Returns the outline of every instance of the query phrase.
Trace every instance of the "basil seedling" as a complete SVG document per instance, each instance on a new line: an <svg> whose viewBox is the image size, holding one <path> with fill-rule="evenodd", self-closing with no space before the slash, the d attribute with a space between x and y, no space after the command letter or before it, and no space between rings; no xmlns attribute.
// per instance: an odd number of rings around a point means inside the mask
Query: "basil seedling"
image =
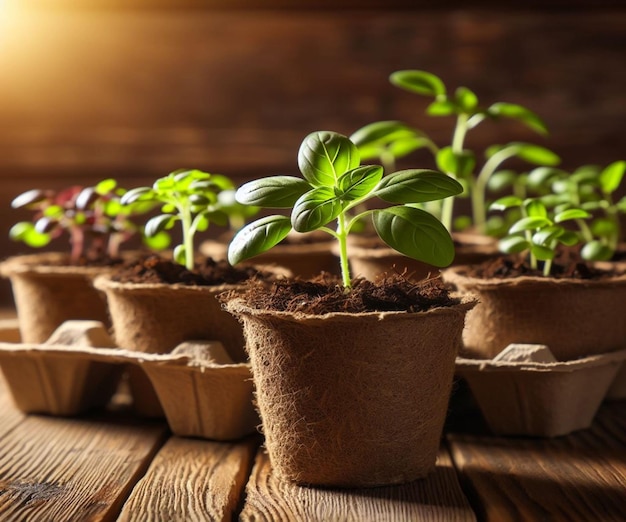
<svg viewBox="0 0 626 522"><path fill-rule="evenodd" d="M299 169L303 177L277 176L262 178L245 184L237 190L236 197L240 203L262 207L291 209L291 216L273 215L254 221L239 231L229 246L228 258L231 264L236 264L268 250L284 239L292 229L301 232L324 231L338 240L343 284L347 290L352 286L348 263L347 238L354 225L366 216L371 216L375 230L385 243L406 256L437 266L448 266L454 258L454 245L448 232L438 219L413 205L457 195L462 191L462 186L449 176L436 171L415 169L399 171L383 177L383 167L375 165L361 165L359 151L350 139L334 132L320 131L308 135L301 144L298 156ZM380 209L367 209L355 212L375 198L394 205Z"/></svg>
<svg viewBox="0 0 626 522"><path fill-rule="evenodd" d="M145 226L145 235L152 238L164 231L172 229L177 221L181 223L183 242L174 248L173 256L176 262L183 265L189 270L194 269L194 237L197 231L206 231L211 221L226 226L229 219L223 209L228 205L220 201L219 195L224 191L234 189L234 185L227 177L196 170L181 169L155 181L152 187L141 187L130 190L121 199L123 206L137 202L148 202L161 205L161 214L150 219Z"/></svg>

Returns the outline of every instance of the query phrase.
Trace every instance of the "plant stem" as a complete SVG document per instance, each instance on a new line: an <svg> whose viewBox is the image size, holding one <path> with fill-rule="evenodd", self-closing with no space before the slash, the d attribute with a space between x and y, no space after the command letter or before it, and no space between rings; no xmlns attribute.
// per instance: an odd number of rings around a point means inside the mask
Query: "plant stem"
<svg viewBox="0 0 626 522"><path fill-rule="evenodd" d="M585 221L581 219L577 219L576 222L579 227L580 230L582 235L585 242L589 242L593 240L593 235L588 225Z"/></svg>
<svg viewBox="0 0 626 522"><path fill-rule="evenodd" d="M183 232L183 243L185 255L185 265L188 270L192 271L194 268L194 257L192 221L191 209L184 205L180 205L179 210L181 217Z"/></svg>
<svg viewBox="0 0 626 522"><path fill-rule="evenodd" d="M463 154L464 146L464 142L468 129L468 125L467 125L469 116L466 112L458 114L453 136L452 145L452 151L457 155ZM454 209L454 197L448 197L442 201L441 218L442 223L450 233L452 230L452 224ZM452 173L454 178L456 179L456 173Z"/></svg>
<svg viewBox="0 0 626 522"><path fill-rule="evenodd" d="M486 190L487 184L490 178L499 166L507 159L516 155L517 151L517 147L507 147L496 153L486 162L478 175L476 179L476 183L471 195L472 203L472 208L474 225L478 233L485 233L487 211L485 202L486 196Z"/></svg>
<svg viewBox="0 0 626 522"><path fill-rule="evenodd" d="M389 150L387 148L383 148L380 153L380 160L383 166L384 174L388 174L395 171L396 162L394 154Z"/></svg>
<svg viewBox="0 0 626 522"><path fill-rule="evenodd" d="M336 236L339 242L340 267L341 269L342 279L345 290L348 291L351 289L351 280L349 268L349 263L347 249L347 240L348 232L346 228L346 218L345 213L341 213L338 218L337 223L337 234Z"/></svg>

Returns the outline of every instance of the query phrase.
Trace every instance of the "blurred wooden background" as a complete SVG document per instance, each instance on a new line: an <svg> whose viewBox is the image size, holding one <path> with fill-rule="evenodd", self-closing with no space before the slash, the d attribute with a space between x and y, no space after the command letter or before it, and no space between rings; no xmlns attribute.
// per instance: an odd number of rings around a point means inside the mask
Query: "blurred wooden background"
<svg viewBox="0 0 626 522"><path fill-rule="evenodd" d="M311 131L326 129L349 134L366 123L383 119L402 119L429 132L438 143L450 142L452 120L424 117L426 100L391 86L387 78L395 69L420 68L440 75L451 89L463 84L474 90L484 104L501 101L524 104L544 117L552 133L547 139L535 135L516 124L485 123L469 140L470 146L480 147L509 140L528 140L549 146L563 157L563 166L570 169L584 163L606 164L626 157L626 12L621 1L526 2L523 10L492 1L431 3L374 0L301 2L246 0L116 2L101 0L90 3L68 0L57 2L52 10L45 1L0 1L0 258L27 249L8 240L10 224L27 216L8 207L12 198L23 190L92 183L113 175L129 188L149 183L156 177L180 167L196 167L233 176L238 181L269 174L296 174L296 152L303 137ZM406 165L418 167L433 166L428 156L415 154ZM7 283L1 282L0 303L11 299Z"/></svg>

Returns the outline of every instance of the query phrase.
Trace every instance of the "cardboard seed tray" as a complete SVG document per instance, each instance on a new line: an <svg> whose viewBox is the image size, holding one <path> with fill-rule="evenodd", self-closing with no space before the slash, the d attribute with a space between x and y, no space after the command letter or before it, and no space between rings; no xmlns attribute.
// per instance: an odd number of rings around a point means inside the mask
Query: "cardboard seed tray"
<svg viewBox="0 0 626 522"><path fill-rule="evenodd" d="M252 403L253 386L249 365L244 363L233 364L219 354L225 354L221 343L212 341L199 341L184 344L170 354L149 354L130 351L114 347L102 323L94 321L68 321L61 326L46 343L39 344L8 342L16 340L17 324L5 322L0 327L0 364L17 407L27 413L41 413L65 416L77 415L91 408L106 405L117 387L120 378L126 367L135 367L145 372L155 389L171 429L176 435L200 437L216 440L233 440L254 432L259 421Z"/></svg>

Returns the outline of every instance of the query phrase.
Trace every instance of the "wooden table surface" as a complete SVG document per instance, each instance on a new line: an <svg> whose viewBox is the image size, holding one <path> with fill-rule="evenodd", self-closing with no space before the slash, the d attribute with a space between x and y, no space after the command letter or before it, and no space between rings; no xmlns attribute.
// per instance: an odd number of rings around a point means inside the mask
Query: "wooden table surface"
<svg viewBox="0 0 626 522"><path fill-rule="evenodd" d="M97 412L80 418L58 418L23 414L16 409L0 374L0 521L96 521L105 520L142 521L246 520L253 521L509 521L626 521L626 402L605 403L591 429L555 439L501 438L488 435L480 423L452 423L446 430L435 472L424 480L400 486L357 490L312 489L295 486L275 477L258 435L231 444L173 437L164 422L138 420L126 411Z"/></svg>

